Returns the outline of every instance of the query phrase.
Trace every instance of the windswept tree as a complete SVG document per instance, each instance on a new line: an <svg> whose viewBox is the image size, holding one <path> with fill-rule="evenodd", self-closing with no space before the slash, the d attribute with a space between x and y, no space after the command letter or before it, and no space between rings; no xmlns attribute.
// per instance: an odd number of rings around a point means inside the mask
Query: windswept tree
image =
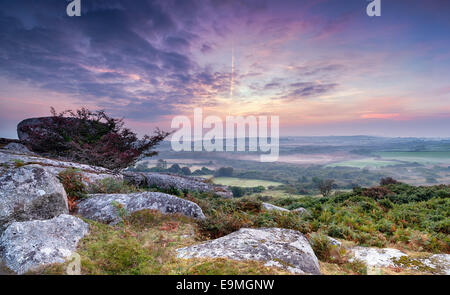
<svg viewBox="0 0 450 295"><path fill-rule="evenodd" d="M152 149L167 137L170 133L162 131L157 128L152 136L145 135L139 140L136 134L129 129L124 127L123 119L114 118L109 116L103 110L97 111L91 111L85 107L75 111L66 110L58 114L52 106L51 111L51 117L37 119L26 124L19 124L18 128L19 136L25 134L23 141L29 145L33 151L46 155L86 164L94 165L116 170L124 169L134 164L142 158L158 154Z"/></svg>
<svg viewBox="0 0 450 295"><path fill-rule="evenodd" d="M317 181L317 186L320 192L324 197L329 196L333 187L335 181L333 179L329 179L323 180L324 179Z"/></svg>

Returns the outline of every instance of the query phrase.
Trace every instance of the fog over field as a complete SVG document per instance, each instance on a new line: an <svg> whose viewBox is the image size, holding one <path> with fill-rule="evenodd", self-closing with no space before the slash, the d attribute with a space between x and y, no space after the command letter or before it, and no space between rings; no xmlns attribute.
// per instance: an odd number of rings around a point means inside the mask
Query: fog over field
<svg viewBox="0 0 450 295"><path fill-rule="evenodd" d="M205 167L212 170L226 166L230 166L243 173L258 168L260 173L252 174L262 179L285 182L288 180L278 176L274 171L289 169L291 167L300 169L310 167L317 169L336 171L350 171L356 175L363 176L364 180L355 178L353 182L347 179L346 186L350 183L360 185L366 184L367 178L372 178L374 183L378 181L377 176L390 176L410 184L421 185L431 185L437 183L450 184L450 138L395 138L364 136L328 136L324 137L280 137L280 148L278 160L274 163L259 163L260 152L248 152L248 138L245 152L176 152L171 149L170 140L163 143L159 146L160 155L145 160L148 167L155 167L159 159L163 159L169 164L177 164L188 167L193 171ZM273 173L273 177L265 175L268 168ZM295 172L287 178L295 178ZM337 182L342 176L337 175Z"/></svg>

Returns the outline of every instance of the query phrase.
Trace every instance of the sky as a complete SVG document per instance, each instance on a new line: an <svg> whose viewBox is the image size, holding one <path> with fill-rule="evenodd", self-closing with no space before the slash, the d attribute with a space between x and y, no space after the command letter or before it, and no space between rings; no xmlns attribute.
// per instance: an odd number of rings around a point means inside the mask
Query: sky
<svg viewBox="0 0 450 295"><path fill-rule="evenodd" d="M203 108L204 115L228 116L271 115L279 116L281 136L362 135L413 137L450 137L450 0L381 0L381 17L369 17L366 13L367 0L157 0L81 0L81 17L67 17L65 0L0 0L0 137L16 138L16 124L26 118L50 115L50 105L58 111L87 107L93 110L102 109L115 116L124 118L127 126L141 134L150 133L156 126L169 131L172 119L180 114L192 117L194 107Z"/></svg>

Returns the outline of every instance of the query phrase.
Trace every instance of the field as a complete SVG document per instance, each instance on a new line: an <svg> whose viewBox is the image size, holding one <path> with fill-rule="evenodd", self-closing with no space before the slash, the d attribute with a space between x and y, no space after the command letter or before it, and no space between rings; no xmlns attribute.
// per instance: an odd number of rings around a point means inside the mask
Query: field
<svg viewBox="0 0 450 295"><path fill-rule="evenodd" d="M400 163L388 160L381 160L373 158L366 158L364 159L352 160L339 162L330 164L325 167L348 167L363 168L367 167L372 168L378 168L396 165ZM392 160L396 160L394 157Z"/></svg>
<svg viewBox="0 0 450 295"><path fill-rule="evenodd" d="M379 152L376 154L380 156L386 160L397 160L411 162L415 162L423 164L450 164L450 151L446 152L442 151L443 152Z"/></svg>
<svg viewBox="0 0 450 295"><path fill-rule="evenodd" d="M231 186L248 187L252 187L263 186L265 187L282 185L278 182L254 179L247 179L231 177L218 177L213 179L213 182L217 184Z"/></svg>

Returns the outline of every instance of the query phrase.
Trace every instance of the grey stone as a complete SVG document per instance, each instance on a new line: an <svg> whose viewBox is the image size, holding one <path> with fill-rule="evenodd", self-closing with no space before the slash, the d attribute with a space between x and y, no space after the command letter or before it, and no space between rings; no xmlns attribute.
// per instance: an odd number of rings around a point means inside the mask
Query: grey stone
<svg viewBox="0 0 450 295"><path fill-rule="evenodd" d="M269 211L275 210L278 211L286 212L290 212L290 210L277 206L273 205L269 203L265 203L263 202L262 204L265 209Z"/></svg>
<svg viewBox="0 0 450 295"><path fill-rule="evenodd" d="M88 199L83 201L78 204L78 214L86 218L112 224L116 224L120 221L120 217L118 214L118 209L111 204L115 202L123 205L124 209L129 213L131 213L145 209L157 210L165 214L170 213L180 213L189 217L201 219L205 218L205 217L200 207L196 204L190 201L166 194L157 192L141 192L143 193L120 194L97 194L91 195Z"/></svg>
<svg viewBox="0 0 450 295"><path fill-rule="evenodd" d="M40 131L44 129L44 123L47 121L53 121L53 117L41 117L39 118L32 118L26 119L20 122L17 126L17 130L18 138L25 141L30 140L31 136L29 133L30 130L26 130L29 128L33 131Z"/></svg>
<svg viewBox="0 0 450 295"><path fill-rule="evenodd" d="M27 155L34 155L34 153L29 150L25 145L18 143L12 142L3 147L4 150L7 150L15 153Z"/></svg>
<svg viewBox="0 0 450 295"><path fill-rule="evenodd" d="M66 258L70 256L76 248L78 241L88 233L89 226L80 219L72 216L64 214L49 220L39 221L14 222L6 229L0 238L0 248L2 251L2 257L5 264L9 269L19 274L22 274L42 266L55 263L64 263Z"/></svg>
<svg viewBox="0 0 450 295"><path fill-rule="evenodd" d="M137 187L147 187L147 180L143 173L129 171L125 171L123 172L122 173L123 179L129 183Z"/></svg>
<svg viewBox="0 0 450 295"><path fill-rule="evenodd" d="M126 171L122 173L124 180L139 187L154 187L167 190L176 189L183 191L188 191L205 192L214 193L223 197L224 198L232 198L233 196L232 192L225 186L223 186L207 183L205 179L198 177L185 176L162 173L143 173Z"/></svg>
<svg viewBox="0 0 450 295"><path fill-rule="evenodd" d="M265 228L255 229L245 228L223 237L196 245L178 249L177 258L227 258L235 260L248 260L263 261L268 266L277 266L285 269L292 273L301 274L320 274L320 270L318 260L313 251L308 241L300 232L288 229L274 228Z"/></svg>
<svg viewBox="0 0 450 295"><path fill-rule="evenodd" d="M233 193L230 191L217 191L214 193L221 197L225 199L232 199L233 197Z"/></svg>
<svg viewBox="0 0 450 295"><path fill-rule="evenodd" d="M434 254L427 258L421 260L422 263L429 267L433 268L435 271L435 273L446 275L450 275L450 254Z"/></svg>
<svg viewBox="0 0 450 295"><path fill-rule="evenodd" d="M207 192L213 192L214 190L213 186L201 181L192 178L184 177L176 175L172 175L156 173L145 173L144 175L146 178L147 186L152 187L156 187L164 189L170 189L175 188L175 189L192 191Z"/></svg>
<svg viewBox="0 0 450 295"><path fill-rule="evenodd" d="M19 167L0 169L0 232L6 229L9 224L16 221L21 221L50 219L61 214L68 213L68 207L66 193L62 185L57 178L46 169L42 167L34 165Z"/></svg>
<svg viewBox="0 0 450 295"><path fill-rule="evenodd" d="M351 256L350 262L354 261L355 259L364 262L367 266L372 267L384 267L395 266L394 262L393 260L399 258L403 256L407 256L408 255L397 249L389 248L380 248L364 247L358 246L350 249L349 253L352 257Z"/></svg>
<svg viewBox="0 0 450 295"><path fill-rule="evenodd" d="M292 212L296 212L300 215L307 215L310 213L304 208L301 207L291 210Z"/></svg>
<svg viewBox="0 0 450 295"><path fill-rule="evenodd" d="M339 241L331 237L328 237L328 239L332 245L337 246L339 249L342 245L343 244Z"/></svg>
<svg viewBox="0 0 450 295"><path fill-rule="evenodd" d="M113 178L117 180L122 180L123 178L121 174L114 173L111 171L102 167L93 166L60 160L51 159L36 155L30 154L21 154L16 151L0 149L0 164L14 169L16 161L22 161L24 165L36 167L39 166L45 168L50 173L56 176L61 172L69 168L76 169L83 175L83 182L89 189L92 184L106 178Z"/></svg>

